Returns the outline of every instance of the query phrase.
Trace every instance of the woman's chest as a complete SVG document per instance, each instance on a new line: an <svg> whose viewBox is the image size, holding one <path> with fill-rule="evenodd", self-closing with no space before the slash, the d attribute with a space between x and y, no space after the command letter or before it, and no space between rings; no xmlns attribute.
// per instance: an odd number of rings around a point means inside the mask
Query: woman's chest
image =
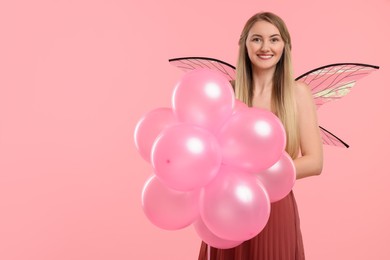
<svg viewBox="0 0 390 260"><path fill-rule="evenodd" d="M266 110L271 111L271 96L269 95L258 95L253 97L252 102L253 107L256 107L261 108Z"/></svg>

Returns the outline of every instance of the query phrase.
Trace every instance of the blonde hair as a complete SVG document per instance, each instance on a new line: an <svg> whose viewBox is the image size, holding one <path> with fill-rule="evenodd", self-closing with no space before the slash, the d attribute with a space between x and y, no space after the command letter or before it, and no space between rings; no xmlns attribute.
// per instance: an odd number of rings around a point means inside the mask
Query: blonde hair
<svg viewBox="0 0 390 260"><path fill-rule="evenodd" d="M284 43L284 49L283 54L276 66L275 72L273 78L273 84L271 98L271 109L273 113L279 117L285 128L287 138L286 151L292 158L297 158L299 150L299 134L297 121L296 108L293 89L294 83L291 58L291 39L287 28L283 20L275 14L268 12L254 14L246 23L239 38L239 53L237 63L236 78L234 85L236 98L247 104L248 106L252 106L253 92L254 87L253 82L251 62L247 54L246 41L250 30L257 21L265 21L270 23L277 27Z"/></svg>

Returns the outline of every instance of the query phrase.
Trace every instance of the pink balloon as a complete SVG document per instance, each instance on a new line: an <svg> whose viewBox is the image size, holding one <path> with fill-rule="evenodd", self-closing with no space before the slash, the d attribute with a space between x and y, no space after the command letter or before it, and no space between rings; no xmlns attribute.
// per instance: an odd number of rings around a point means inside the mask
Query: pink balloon
<svg viewBox="0 0 390 260"><path fill-rule="evenodd" d="M223 165L217 177L208 185L202 189L200 200L200 215L208 229L218 237L228 240L235 241L244 241L252 238L258 234L264 227L268 220L270 212L270 204L268 196L264 188L256 180L255 175L247 173L240 169L234 169Z"/></svg>
<svg viewBox="0 0 390 260"><path fill-rule="evenodd" d="M172 109L168 108L157 108L145 114L138 122L135 129L134 135L134 139L137 150L144 159L149 162L151 161L151 150L154 142L156 138L161 132L165 128L174 124L178 122L174 115Z"/></svg>
<svg viewBox="0 0 390 260"><path fill-rule="evenodd" d="M244 241L236 241L226 240L219 237L214 234L209 230L201 219L199 219L193 223L195 230L201 239L207 244L215 248L226 249L235 247L241 244Z"/></svg>
<svg viewBox="0 0 390 260"><path fill-rule="evenodd" d="M160 181L156 176L153 176L148 179L144 186L142 193L142 207L145 214L152 223L158 227L169 230L175 230L183 228L193 223L199 216L199 209L198 205L199 195L199 191L183 192L177 191L169 188Z"/></svg>
<svg viewBox="0 0 390 260"><path fill-rule="evenodd" d="M222 157L220 147L214 135L202 128L193 125L185 124L181 124L165 129L157 139L152 149L152 164L155 170L156 175L167 185L172 188L182 191L187 191L201 188L210 182L217 174L221 163Z"/></svg>
<svg viewBox="0 0 390 260"><path fill-rule="evenodd" d="M223 164L239 167L244 169L249 172L256 173L268 168L277 162L281 156L286 144L286 137L284 128L280 120L272 113L266 110L257 108L249 108L241 112L232 115L229 119L223 126L217 136L220 143L223 154Z"/></svg>
<svg viewBox="0 0 390 260"><path fill-rule="evenodd" d="M229 117L232 113L234 105L234 95L232 87L230 83L221 73L208 69L197 69L185 74L175 87L172 98L172 106L175 114L179 120L183 122L197 125L205 128L215 133Z"/></svg>
<svg viewBox="0 0 390 260"><path fill-rule="evenodd" d="M265 188L269 196L271 202L275 202L283 198L290 192L293 187L295 183L296 177L296 173L294 164L291 158L287 152L283 152L282 156L278 162L269 168L265 170L260 173L256 174L259 180Z"/></svg>
<svg viewBox="0 0 390 260"><path fill-rule="evenodd" d="M246 110L247 108L248 110L248 106L244 103L238 99L235 99L235 105L233 110L233 114L241 112Z"/></svg>

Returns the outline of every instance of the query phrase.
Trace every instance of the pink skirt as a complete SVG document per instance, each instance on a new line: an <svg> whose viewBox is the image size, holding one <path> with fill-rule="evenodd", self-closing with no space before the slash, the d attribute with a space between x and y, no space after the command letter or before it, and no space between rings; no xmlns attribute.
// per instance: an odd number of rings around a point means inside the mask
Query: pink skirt
<svg viewBox="0 0 390 260"><path fill-rule="evenodd" d="M202 241L198 260L208 260L208 255L210 255L210 260L305 260L304 250L297 207L293 192L290 192L286 197L281 200L271 204L271 212L269 220L264 229L255 237L234 248L228 249L218 249L211 247L210 253L208 253L208 245Z"/></svg>

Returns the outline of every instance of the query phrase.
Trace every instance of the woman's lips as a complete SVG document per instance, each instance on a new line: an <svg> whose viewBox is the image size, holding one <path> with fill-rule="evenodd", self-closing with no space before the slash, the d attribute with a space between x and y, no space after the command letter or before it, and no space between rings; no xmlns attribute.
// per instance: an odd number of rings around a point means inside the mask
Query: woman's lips
<svg viewBox="0 0 390 260"><path fill-rule="evenodd" d="M266 60L270 59L274 56L271 54L258 54L257 56L261 59Z"/></svg>

